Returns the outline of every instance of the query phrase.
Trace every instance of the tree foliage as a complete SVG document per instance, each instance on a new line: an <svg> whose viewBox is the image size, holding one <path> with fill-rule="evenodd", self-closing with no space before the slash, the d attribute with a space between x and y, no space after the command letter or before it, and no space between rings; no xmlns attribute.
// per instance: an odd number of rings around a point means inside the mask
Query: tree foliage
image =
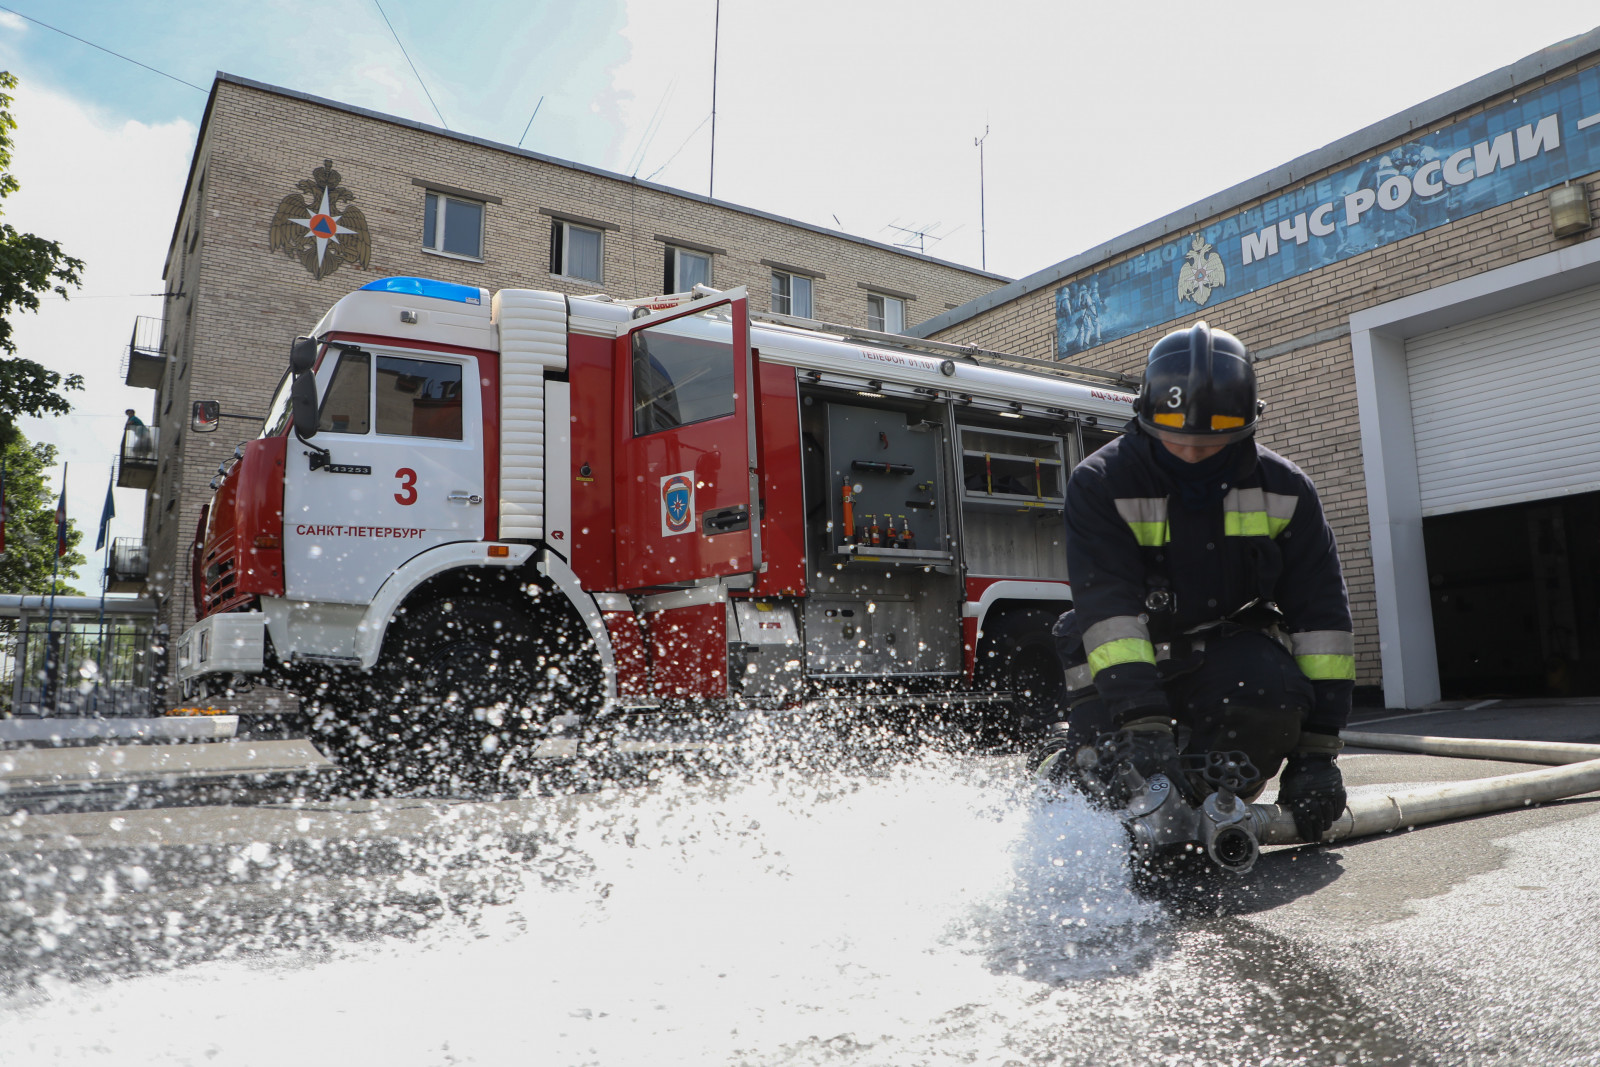
<svg viewBox="0 0 1600 1067"><path fill-rule="evenodd" d="M17 356L11 321L13 313L38 310L41 294L54 293L66 299L69 287L80 287L84 262L65 254L59 243L18 231L9 224L0 223L0 353L0 437L10 437L10 422L18 415L66 414L72 408L63 393L83 388L83 376L75 374L64 376L33 360ZM12 97L9 91L16 87L16 78L10 72L0 71L0 201L20 188L11 171L15 120L11 113Z"/></svg>
<svg viewBox="0 0 1600 1067"><path fill-rule="evenodd" d="M18 431L3 448L5 500L8 518L6 522L6 551L0 558L0 594L50 594L52 571L58 575L55 593L76 594L81 592L66 583L76 569L86 562L85 556L75 549L83 537L69 517L67 553L55 567L56 530L55 513L57 494L46 480L45 473L56 466L56 450L53 445L28 441Z"/></svg>

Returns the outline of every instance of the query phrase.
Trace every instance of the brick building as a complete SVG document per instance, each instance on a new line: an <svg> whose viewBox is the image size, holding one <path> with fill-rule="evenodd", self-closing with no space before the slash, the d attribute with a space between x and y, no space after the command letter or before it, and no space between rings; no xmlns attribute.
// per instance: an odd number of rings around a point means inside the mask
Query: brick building
<svg viewBox="0 0 1600 1067"><path fill-rule="evenodd" d="M919 324L913 334L1135 374L1156 339L1201 317L1240 336L1257 355L1267 408L1260 439L1300 464L1319 486L1340 546L1357 630L1359 684L1383 686L1388 705L1416 707L1444 697L1600 694L1600 421L1591 416L1600 387L1600 246L1590 222L1600 170L1600 34L1600 29L1547 49L1152 223Z"/></svg>
<svg viewBox="0 0 1600 1067"><path fill-rule="evenodd" d="M118 484L149 489L142 546L111 553L111 589L146 592L159 600L161 620L174 636L194 621L186 555L213 475L241 439L253 436L287 364L290 340L308 331L338 298L380 276L423 276L490 289L528 288L634 297L688 289L700 281L718 288L749 287L752 309L896 332L989 291L1009 279L890 246L581 165L227 75L219 75L212 88L167 258L165 322L138 324L129 353L127 384L155 389L153 416L129 423ZM203 399L220 402L221 432L194 433L190 405Z"/></svg>

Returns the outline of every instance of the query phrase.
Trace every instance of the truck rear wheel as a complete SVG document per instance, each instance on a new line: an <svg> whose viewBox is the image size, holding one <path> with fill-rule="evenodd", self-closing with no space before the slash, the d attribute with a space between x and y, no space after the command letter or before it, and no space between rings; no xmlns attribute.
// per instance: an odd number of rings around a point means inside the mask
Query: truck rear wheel
<svg viewBox="0 0 1600 1067"><path fill-rule="evenodd" d="M1057 656L1051 628L1059 613L1054 608L1011 609L986 621L977 659L977 679L980 686L1012 693L1011 712L1004 724L1007 732L1022 741L1039 736L1061 716L1064 675Z"/></svg>

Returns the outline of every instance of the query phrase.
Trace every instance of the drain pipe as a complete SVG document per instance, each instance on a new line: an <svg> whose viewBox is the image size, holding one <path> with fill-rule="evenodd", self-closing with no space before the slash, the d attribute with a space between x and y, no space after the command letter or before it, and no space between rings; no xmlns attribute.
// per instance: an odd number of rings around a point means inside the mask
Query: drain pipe
<svg viewBox="0 0 1600 1067"><path fill-rule="evenodd" d="M1387 794L1368 794L1349 799L1345 812L1320 839L1329 842L1378 834L1431 823L1530 806L1600 790L1600 758L1590 758L1585 761L1485 779L1450 783ZM1351 743L1378 747L1370 742L1381 738L1384 747L1410 746L1402 750L1444 755L1472 755L1477 758L1533 760L1529 752L1540 754L1539 762L1552 762L1559 756L1600 754L1600 746L1559 744L1551 742L1522 742L1345 733ZM1258 840L1263 846L1307 843L1299 836L1289 811L1274 804L1251 804Z"/></svg>

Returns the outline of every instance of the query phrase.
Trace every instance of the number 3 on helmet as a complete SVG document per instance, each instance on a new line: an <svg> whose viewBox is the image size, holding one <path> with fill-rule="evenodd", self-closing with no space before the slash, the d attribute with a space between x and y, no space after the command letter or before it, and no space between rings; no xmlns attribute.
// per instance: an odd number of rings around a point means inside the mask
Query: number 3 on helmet
<svg viewBox="0 0 1600 1067"><path fill-rule="evenodd" d="M1173 331L1156 343L1149 355L1135 408L1140 425L1154 437L1177 444L1228 444L1253 435L1264 404L1259 400L1252 358L1243 343L1225 331L1213 329L1202 320L1189 329Z"/></svg>

